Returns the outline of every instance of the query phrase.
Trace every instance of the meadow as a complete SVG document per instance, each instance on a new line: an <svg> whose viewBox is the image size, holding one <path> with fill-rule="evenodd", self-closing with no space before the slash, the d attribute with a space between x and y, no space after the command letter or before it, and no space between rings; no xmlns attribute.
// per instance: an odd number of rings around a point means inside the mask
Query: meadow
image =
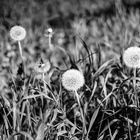
<svg viewBox="0 0 140 140"><path fill-rule="evenodd" d="M90 0L84 1L52 0L45 1L41 0L27 0L25 1L8 0L0 2L1 7L0 14L0 140L140 140L140 86L140 50L139 46L140 42L140 12L139 8L129 7L129 9L125 7L121 0L115 1L110 7L110 2L102 3L102 0L98 4L97 0L95 3ZM104 6L108 10L103 10ZM101 9L99 13L97 9Z"/></svg>

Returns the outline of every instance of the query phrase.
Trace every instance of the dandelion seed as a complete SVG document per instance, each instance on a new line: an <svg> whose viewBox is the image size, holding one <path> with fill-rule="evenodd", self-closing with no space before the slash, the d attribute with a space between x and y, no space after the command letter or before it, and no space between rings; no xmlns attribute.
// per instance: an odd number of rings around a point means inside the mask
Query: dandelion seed
<svg viewBox="0 0 140 140"><path fill-rule="evenodd" d="M51 28L47 28L49 29L45 30L45 34L43 34L47 37L51 36L52 38L53 33L53 29Z"/></svg>
<svg viewBox="0 0 140 140"><path fill-rule="evenodd" d="M51 33L53 32L52 28L48 28L48 32Z"/></svg>
<svg viewBox="0 0 140 140"><path fill-rule="evenodd" d="M75 69L69 69L71 70L67 70L62 76L62 84L65 89L69 91L76 91L82 87L84 85L85 81L84 77L82 73L82 72L79 71Z"/></svg>
<svg viewBox="0 0 140 140"><path fill-rule="evenodd" d="M137 68L140 67L140 48L138 47L131 47L127 49L126 49L123 55L123 59L125 64L129 67L133 68Z"/></svg>
<svg viewBox="0 0 140 140"><path fill-rule="evenodd" d="M48 72L51 66L49 61L44 62L46 63L41 64L37 64L34 66L34 70L39 73L44 73Z"/></svg>
<svg viewBox="0 0 140 140"><path fill-rule="evenodd" d="M26 36L26 31L22 26L18 26L16 25L12 27L10 31L10 36L13 40L18 41L19 41L23 40Z"/></svg>
<svg viewBox="0 0 140 140"><path fill-rule="evenodd" d="M48 41L49 47L52 51L53 50L52 39L52 37L54 33L52 28L47 28L49 29L45 30L45 35L44 33L45 37L49 38L48 39Z"/></svg>

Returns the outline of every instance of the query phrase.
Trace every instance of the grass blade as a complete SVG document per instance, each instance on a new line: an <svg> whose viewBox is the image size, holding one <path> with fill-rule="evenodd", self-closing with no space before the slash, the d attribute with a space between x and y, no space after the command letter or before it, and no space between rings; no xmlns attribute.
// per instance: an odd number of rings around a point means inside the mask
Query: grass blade
<svg viewBox="0 0 140 140"><path fill-rule="evenodd" d="M93 114L91 119L87 133L87 138L93 125L95 121L99 111L100 107L98 107Z"/></svg>

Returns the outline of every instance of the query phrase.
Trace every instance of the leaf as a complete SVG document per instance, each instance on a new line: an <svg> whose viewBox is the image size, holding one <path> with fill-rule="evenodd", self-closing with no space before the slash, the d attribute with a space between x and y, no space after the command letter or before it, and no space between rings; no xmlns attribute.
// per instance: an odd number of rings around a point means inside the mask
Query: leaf
<svg viewBox="0 0 140 140"><path fill-rule="evenodd" d="M74 124L69 120L67 119L64 120L65 123L70 125L74 128L75 128L79 131L81 132L81 130Z"/></svg>
<svg viewBox="0 0 140 140"><path fill-rule="evenodd" d="M43 121L42 120L38 128L37 132L37 136L35 140L43 140L44 139L44 135L45 125Z"/></svg>
<svg viewBox="0 0 140 140"><path fill-rule="evenodd" d="M90 122L87 134L87 138L88 136L90 131L95 121L99 111L100 107L98 107L93 114Z"/></svg>
<svg viewBox="0 0 140 140"><path fill-rule="evenodd" d="M93 76L93 79L97 77L107 68L110 68L108 67L114 63L114 59L110 59L112 60L109 60L102 65L96 72Z"/></svg>
<svg viewBox="0 0 140 140"><path fill-rule="evenodd" d="M99 140L103 140L104 136L104 134L102 135L97 139Z"/></svg>
<svg viewBox="0 0 140 140"><path fill-rule="evenodd" d="M114 124L114 123L118 121L118 119L115 119L111 121L110 124L105 127L102 131L99 136L100 136L108 129L109 129L110 126Z"/></svg>
<svg viewBox="0 0 140 140"><path fill-rule="evenodd" d="M80 37L81 43L82 41L83 46L87 52L89 57L89 64L92 65L92 61L90 56L90 52L87 45L83 39L81 38Z"/></svg>
<svg viewBox="0 0 140 140"><path fill-rule="evenodd" d="M57 136L60 136L67 133L67 131L65 130L59 132L58 131Z"/></svg>
<svg viewBox="0 0 140 140"><path fill-rule="evenodd" d="M91 96L90 95L89 104L91 102L92 98L94 95L95 91L97 87L97 82L95 81L94 85Z"/></svg>
<svg viewBox="0 0 140 140"><path fill-rule="evenodd" d="M97 57L98 55L97 59L98 69L101 65L101 48L99 44L98 45L98 50Z"/></svg>
<svg viewBox="0 0 140 140"><path fill-rule="evenodd" d="M57 109L53 109L55 110L53 111L54 113L50 123L51 126L56 119L57 119L57 115L58 113Z"/></svg>
<svg viewBox="0 0 140 140"><path fill-rule="evenodd" d="M22 131L18 131L20 132L14 134L13 136L19 135L20 134L24 136L30 140L34 140L32 136L26 132Z"/></svg>
<svg viewBox="0 0 140 140"><path fill-rule="evenodd" d="M54 100L48 96L48 95L43 93L39 91L40 94L36 95L30 95L23 98L22 100L26 100L39 97L43 96L50 100Z"/></svg>
<svg viewBox="0 0 140 140"><path fill-rule="evenodd" d="M75 69L79 70L78 66L76 64L74 57L71 56L73 55L67 54L69 58L71 66L70 69Z"/></svg>
<svg viewBox="0 0 140 140"><path fill-rule="evenodd" d="M70 140L80 140L76 137L74 137Z"/></svg>
<svg viewBox="0 0 140 140"><path fill-rule="evenodd" d="M116 130L111 138L111 140L115 140L115 138L118 132L118 130Z"/></svg>
<svg viewBox="0 0 140 140"><path fill-rule="evenodd" d="M17 113L16 108L16 104L17 103L13 102L13 128L15 131L17 119L16 111Z"/></svg>

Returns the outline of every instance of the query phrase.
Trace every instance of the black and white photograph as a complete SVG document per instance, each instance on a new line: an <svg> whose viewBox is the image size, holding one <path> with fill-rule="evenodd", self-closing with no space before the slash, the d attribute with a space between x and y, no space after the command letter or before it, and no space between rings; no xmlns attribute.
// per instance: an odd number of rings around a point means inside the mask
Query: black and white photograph
<svg viewBox="0 0 140 140"><path fill-rule="evenodd" d="M140 140L140 0L0 0L0 140Z"/></svg>

